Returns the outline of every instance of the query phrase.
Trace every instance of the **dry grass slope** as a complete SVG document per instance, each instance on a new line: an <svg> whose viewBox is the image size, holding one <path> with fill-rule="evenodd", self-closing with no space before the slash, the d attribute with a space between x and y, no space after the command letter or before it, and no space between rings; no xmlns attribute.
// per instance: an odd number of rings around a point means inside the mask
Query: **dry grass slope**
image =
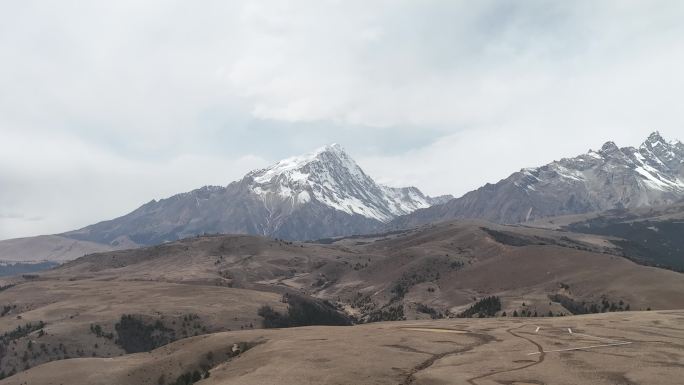
<svg viewBox="0 0 684 385"><path fill-rule="evenodd" d="M37 384L82 384L101 385L170 383L184 373L203 367L209 368L210 376L197 384L245 385L356 384L360 385L403 384L468 384L472 385L517 384L604 385L625 384L678 384L684 371L684 312L634 312L627 314L610 314L548 319L504 319L421 321L382 323L350 327L311 327L276 330L261 330L220 333L186 339L148 353L129 355L112 359L80 358L55 362L37 367L0 382L4 385ZM229 349L245 340L257 345L236 357Z"/></svg>
<svg viewBox="0 0 684 385"><path fill-rule="evenodd" d="M557 318L583 306L609 303L614 310L667 309L684 309L684 274L643 266L619 256L621 252L606 237L527 227L494 225L482 222L451 222L390 234L340 239L328 244L295 243L250 236L218 236L198 237L153 247L88 255L49 272L3 280L0 285L14 284L0 292L0 332L8 334L0 350L0 371L14 374L3 383L56 384L173 384L179 376L212 374L200 382L208 384L350 384L433 384L456 383L482 384L613 383L668 383L681 368L673 363L681 358L682 314L675 312L630 312ZM414 321L333 328L308 327L282 330L262 330L257 310L264 304L286 312L283 295L295 294L329 300L361 321L389 319ZM150 353L127 354L116 326L124 315L132 315L143 331L158 334L151 341L173 342ZM525 356L537 349L551 350L603 340L566 333L568 327L580 333L611 339L632 341L634 346L611 347L604 353L572 351ZM474 320L431 320L442 317L453 317L488 295L499 297L502 309L489 312L499 318ZM641 359L648 364L634 369L628 363L631 358ZM234 346L256 346L238 355L233 352ZM619 333L608 330L611 325L620 325ZM26 331L27 322L41 327ZM513 314L539 317L513 318Z"/></svg>

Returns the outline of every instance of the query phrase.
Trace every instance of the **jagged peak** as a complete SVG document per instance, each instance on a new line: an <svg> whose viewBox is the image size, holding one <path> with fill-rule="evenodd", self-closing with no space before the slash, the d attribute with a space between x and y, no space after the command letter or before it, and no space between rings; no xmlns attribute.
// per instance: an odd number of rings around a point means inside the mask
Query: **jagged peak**
<svg viewBox="0 0 684 385"><path fill-rule="evenodd" d="M346 153L344 149L340 144L336 143L332 143L321 147L314 152L319 153L328 152L337 153Z"/></svg>
<svg viewBox="0 0 684 385"><path fill-rule="evenodd" d="M665 139L662 136L659 131L653 131L648 137L644 143L648 143L655 144L660 142L662 143L666 143Z"/></svg>
<svg viewBox="0 0 684 385"><path fill-rule="evenodd" d="M619 151L619 147L612 141L607 141L607 142L603 144L603 145L599 151L599 153L606 154L615 153L613 152Z"/></svg>
<svg viewBox="0 0 684 385"><path fill-rule="evenodd" d="M261 183L269 181L274 177L282 174L294 172L313 162L325 160L328 157L333 157L338 159L345 163L348 168L358 168L355 162L347 154L342 146L336 143L323 146L311 152L302 155L294 156L281 160L266 168L254 171L249 174L256 182Z"/></svg>
<svg viewBox="0 0 684 385"><path fill-rule="evenodd" d="M345 151L341 145L334 143L319 148L307 154L284 159L266 168L250 172L245 178L249 189L257 195L268 198L279 197L294 204L304 204L313 201L350 214L357 214L384 222L398 215L406 214L420 208L428 207L436 201L425 195L416 187L393 188L380 185L364 172L359 166Z"/></svg>
<svg viewBox="0 0 684 385"><path fill-rule="evenodd" d="M655 131L650 134L646 140L642 143L641 148L646 148L650 149L655 148L661 146L666 148L669 147L673 147L680 148L684 146L681 141L677 140L678 139L668 141L661 135L659 131Z"/></svg>
<svg viewBox="0 0 684 385"><path fill-rule="evenodd" d="M326 155L334 156L340 158L350 158L343 147L337 143L331 143L318 148L311 152L303 155L292 157L293 158L307 158L310 160L320 159Z"/></svg>

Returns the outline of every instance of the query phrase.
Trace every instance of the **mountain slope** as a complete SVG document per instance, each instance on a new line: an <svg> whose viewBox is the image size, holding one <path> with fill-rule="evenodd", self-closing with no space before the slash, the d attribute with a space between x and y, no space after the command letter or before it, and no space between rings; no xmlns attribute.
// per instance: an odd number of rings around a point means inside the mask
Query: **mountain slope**
<svg viewBox="0 0 684 385"><path fill-rule="evenodd" d="M596 303L606 296L616 303L623 300L635 309L674 309L684 307L684 274L642 265L623 257L628 250L613 237L529 227L493 224L480 221L457 221L425 226L401 232L343 238L329 244L289 242L247 235L227 235L196 237L156 246L88 255L41 274L41 279L69 282L74 277L109 282L113 280L154 281L224 286L256 290L293 291L325 299L334 300L353 307L364 301L367 305L357 310L360 317L370 317L373 312L403 305L405 315L415 316L415 304L422 303L455 313L473 302L472 298L487 295L500 295L511 312L518 306L521 295L542 314L568 311L554 305L550 310L548 296L570 290L575 300Z"/></svg>
<svg viewBox="0 0 684 385"><path fill-rule="evenodd" d="M135 245L130 245L121 244L117 247L92 242L80 241L57 235L44 235L35 237L19 238L0 241L0 261L25 262L55 261L59 262L68 260L72 260L87 254L108 251L125 247L131 247Z"/></svg>
<svg viewBox="0 0 684 385"><path fill-rule="evenodd" d="M608 236L616 238L611 242L621 247L625 256L639 263L671 269L684 272L684 214L684 201L671 205L646 207L634 209L618 209L597 213L548 218L527 224L530 226L557 229L573 232Z"/></svg>
<svg viewBox="0 0 684 385"><path fill-rule="evenodd" d="M69 238L113 245L125 241L143 245L157 244L203 233L235 233L264 235L287 239L310 239L373 232L395 217L441 202L446 198L429 198L415 188L392 188L376 184L339 145L329 145L307 155L285 159L267 168L248 173L244 178L225 187L209 186L158 201L152 201L122 217L63 234Z"/></svg>
<svg viewBox="0 0 684 385"><path fill-rule="evenodd" d="M440 201L423 195L417 188L392 188L376 184L344 151L341 146L335 144L322 148L308 155L286 159L268 168L252 172L245 177L251 190L266 202L288 200L295 204L304 204L314 201L350 215L358 215L385 222L399 215L407 214L417 209L427 207Z"/></svg>
<svg viewBox="0 0 684 385"><path fill-rule="evenodd" d="M488 184L459 198L397 218L390 226L404 228L430 222L460 218L477 218L502 223L517 223L547 217L608 210L618 208L631 208L672 203L684 198L684 144L678 141L668 142L657 132L653 132L639 148L629 147L619 148L612 142L605 143L599 151L592 151L574 158L562 159L541 167L524 169L495 184Z"/></svg>
<svg viewBox="0 0 684 385"><path fill-rule="evenodd" d="M364 384L385 385L408 384L579 384L608 385L681 384L681 363L684 359L681 344L684 334L681 322L682 311L657 312L652 311L538 319L528 321L513 317L494 319L466 319L409 321L341 327L312 327L260 330L244 330L210 334L181 340L148 353L109 358L78 357L37 366L1 381L2 385L88 384L93 385L137 385L185 383L182 376L195 370L209 369L208 375L198 385L239 385ZM256 343L254 347L232 359L231 347L244 342ZM552 351L592 345L602 346L557 354ZM536 353L546 351L542 359ZM569 335L568 328L577 332ZM606 343L612 339L617 345Z"/></svg>

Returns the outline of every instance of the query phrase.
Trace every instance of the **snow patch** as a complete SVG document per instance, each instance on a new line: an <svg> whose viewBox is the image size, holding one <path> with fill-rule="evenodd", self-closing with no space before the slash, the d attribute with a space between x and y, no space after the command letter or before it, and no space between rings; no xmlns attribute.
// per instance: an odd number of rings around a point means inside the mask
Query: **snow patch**
<svg viewBox="0 0 684 385"><path fill-rule="evenodd" d="M307 191L303 191L299 193L297 197L297 201L300 203L306 203L310 201L311 201L311 197L309 193Z"/></svg>

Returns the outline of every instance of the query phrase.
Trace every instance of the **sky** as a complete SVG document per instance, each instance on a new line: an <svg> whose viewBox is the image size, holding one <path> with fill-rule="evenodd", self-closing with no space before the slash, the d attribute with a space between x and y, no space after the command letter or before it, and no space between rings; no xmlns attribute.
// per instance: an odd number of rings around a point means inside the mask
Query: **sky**
<svg viewBox="0 0 684 385"><path fill-rule="evenodd" d="M684 1L578 0L574 1L496 0L460 1L401 0L201 1L157 0L77 1L0 1L0 239L66 231L125 214L146 202L207 185L226 185L251 170L332 143L340 143L370 176L392 186L413 185L432 195L447 194L460 195L489 182L495 182L524 167L536 166L596 149L609 139L622 146L637 146L655 129L668 139L684 139L684 22Z"/></svg>

